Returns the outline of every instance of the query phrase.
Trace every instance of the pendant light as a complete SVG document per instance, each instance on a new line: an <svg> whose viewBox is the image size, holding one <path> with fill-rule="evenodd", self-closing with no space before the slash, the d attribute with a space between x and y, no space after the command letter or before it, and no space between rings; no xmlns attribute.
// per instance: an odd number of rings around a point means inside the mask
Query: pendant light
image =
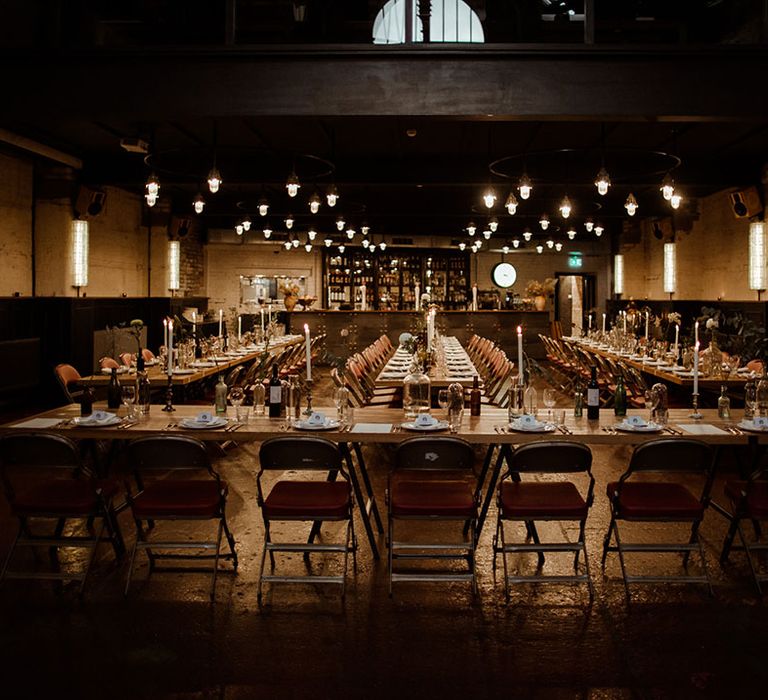
<svg viewBox="0 0 768 700"><path fill-rule="evenodd" d="M291 242L290 240L286 240L284 244L283 244L286 251L291 250L292 246Z"/></svg>
<svg viewBox="0 0 768 700"><path fill-rule="evenodd" d="M536 251L538 254L542 254L543 252L543 246L540 244L536 246Z"/></svg>
<svg viewBox="0 0 768 700"><path fill-rule="evenodd" d="M301 186L300 182L295 172L295 169L293 169L287 179L286 184L286 189L289 197L296 197Z"/></svg>
<svg viewBox="0 0 768 700"><path fill-rule="evenodd" d="M238 222L235 226L235 231L238 236L242 236L244 232L244 227L242 223Z"/></svg>
<svg viewBox="0 0 768 700"><path fill-rule="evenodd" d="M483 231L483 235L486 240L489 240L491 237L492 233L490 229L486 229Z"/></svg>
<svg viewBox="0 0 768 700"><path fill-rule="evenodd" d="M491 232L495 233L498 229L499 223L497 218L496 217L492 217L489 221L488 226Z"/></svg>
<svg viewBox="0 0 768 700"><path fill-rule="evenodd" d="M263 229L263 234L265 238L265 239L269 239L271 236L273 231L272 230L269 226L270 225L265 225Z"/></svg>
<svg viewBox="0 0 768 700"><path fill-rule="evenodd" d="M634 216L638 208L638 204L636 198L631 192L626 199L624 206L629 216Z"/></svg>
<svg viewBox="0 0 768 700"><path fill-rule="evenodd" d="M559 252L562 250L563 246L562 242L559 241L555 243L555 249L558 253Z"/></svg>
<svg viewBox="0 0 768 700"><path fill-rule="evenodd" d="M567 231L567 235L570 240L574 240L577 234L576 230L573 228L569 228Z"/></svg>
<svg viewBox="0 0 768 700"><path fill-rule="evenodd" d="M346 230L346 234L348 239L351 240L354 238L356 232L354 228L351 227Z"/></svg>
<svg viewBox="0 0 768 700"><path fill-rule="evenodd" d="M510 251L509 245L505 243L503 247L502 246L502 251L505 255L509 253Z"/></svg>
<svg viewBox="0 0 768 700"><path fill-rule="evenodd" d="M670 199L670 204L673 209L677 210L680 206L683 198L679 191L675 191L672 195Z"/></svg>
<svg viewBox="0 0 768 700"><path fill-rule="evenodd" d="M545 213L541 215L539 222L539 223L542 230L545 231L549 228L550 223L548 215Z"/></svg>
<svg viewBox="0 0 768 700"><path fill-rule="evenodd" d="M594 227L594 223L591 219L587 219L584 224L587 232L592 232Z"/></svg>
<svg viewBox="0 0 768 700"><path fill-rule="evenodd" d="M319 210L321 205L321 201L319 196L316 190L312 195L309 200L309 206L311 214L317 214Z"/></svg>
<svg viewBox="0 0 768 700"><path fill-rule="evenodd" d="M249 231L252 225L252 222L250 217L247 213L242 221L242 225L245 232Z"/></svg>
<svg viewBox="0 0 768 700"><path fill-rule="evenodd" d="M210 193L217 193L222 183L221 175L215 163L215 158L214 163L208 174L207 180Z"/></svg>
<svg viewBox="0 0 768 700"><path fill-rule="evenodd" d="M368 240L367 236L363 238L362 243L363 246L365 250L366 249L369 247L370 243L369 238Z"/></svg>
<svg viewBox="0 0 768 700"><path fill-rule="evenodd" d="M597 189L599 195L603 196L606 195L611 184L610 178L608 172L603 165L598 172L594 183Z"/></svg>
<svg viewBox="0 0 768 700"><path fill-rule="evenodd" d="M470 222L466 229L469 235L470 236L474 236L476 232L476 226L474 222L470 220Z"/></svg>
<svg viewBox="0 0 768 700"><path fill-rule="evenodd" d="M518 184L518 188L520 193L520 197L525 200L529 199L532 191L532 183L525 169L519 180Z"/></svg>
<svg viewBox="0 0 768 700"><path fill-rule="evenodd" d="M546 241L546 245L548 249L552 249L554 246L554 242L551 238Z"/></svg>
<svg viewBox="0 0 768 700"><path fill-rule="evenodd" d="M292 214L289 213L284 221L286 227L289 231L293 227L295 220Z"/></svg>
<svg viewBox="0 0 768 700"><path fill-rule="evenodd" d="M338 231L343 231L346 224L346 223L343 216L339 216L336 222L336 226Z"/></svg>
<svg viewBox="0 0 768 700"><path fill-rule="evenodd" d="M520 240L516 238L514 240L513 238L512 244L514 248L519 248L520 244Z"/></svg>
<svg viewBox="0 0 768 700"><path fill-rule="evenodd" d="M310 241L314 241L316 239L317 233L312 227L308 231L308 238Z"/></svg>
<svg viewBox="0 0 768 700"><path fill-rule="evenodd" d="M294 248L298 248L300 243L298 238L294 238L292 241L292 244Z"/></svg>
<svg viewBox="0 0 768 700"><path fill-rule="evenodd" d="M370 226L364 223L361 227L361 233L365 236L367 236L370 230Z"/></svg>
<svg viewBox="0 0 768 700"><path fill-rule="evenodd" d="M326 200L329 207L334 207L338 200L339 196L338 191L335 185L331 184L328 188L326 196Z"/></svg>
<svg viewBox="0 0 768 700"><path fill-rule="evenodd" d="M458 245L460 251L464 251L466 248L466 243L462 241Z"/></svg>
<svg viewBox="0 0 768 700"><path fill-rule="evenodd" d="M145 185L146 193L156 198L158 196L160 187L160 183L155 173L153 171L148 178Z"/></svg>
<svg viewBox="0 0 768 700"><path fill-rule="evenodd" d="M600 237L604 231L604 227L602 225L598 224L594 226L594 232L596 236L596 237Z"/></svg>
<svg viewBox="0 0 768 700"><path fill-rule="evenodd" d="M570 215L572 210L572 205L567 195L567 193L559 205L559 210L563 218L567 219Z"/></svg>
<svg viewBox="0 0 768 700"><path fill-rule="evenodd" d="M269 208L269 202L265 197L261 197L258 203L258 209L259 215L263 217L267 216Z"/></svg>
<svg viewBox="0 0 768 700"><path fill-rule="evenodd" d="M311 253L313 248L312 244L309 242L307 242L304 247L307 253Z"/></svg>
<svg viewBox="0 0 768 700"><path fill-rule="evenodd" d="M386 249L387 245L384 239L381 239L383 240L379 243L379 247L381 251L387 250Z"/></svg>
<svg viewBox="0 0 768 700"><path fill-rule="evenodd" d="M494 207L497 197L494 190L489 186L483 195L483 200L486 208L491 209Z"/></svg>
<svg viewBox="0 0 768 700"><path fill-rule="evenodd" d="M333 242L331 238L329 237L324 239L324 243L325 247L329 247L331 246Z"/></svg>
<svg viewBox="0 0 768 700"><path fill-rule="evenodd" d="M674 193L674 181L669 172L667 172L661 184L660 189L663 197L666 201L670 201Z"/></svg>
<svg viewBox="0 0 768 700"><path fill-rule="evenodd" d="M343 243L339 245L338 248L339 253L344 253L345 249L345 245Z"/></svg>
<svg viewBox="0 0 768 700"><path fill-rule="evenodd" d="M145 195L145 199L148 207L154 207L157 202L158 198L156 195L152 195L148 193Z"/></svg>
<svg viewBox="0 0 768 700"><path fill-rule="evenodd" d="M531 240L533 234L530 230L526 229L523 233L523 237L525 240L527 242Z"/></svg>
<svg viewBox="0 0 768 700"><path fill-rule="evenodd" d="M517 211L518 201L516 197L513 192L510 192L505 205L509 215L515 215L516 211Z"/></svg>
<svg viewBox="0 0 768 700"><path fill-rule="evenodd" d="M200 214L203 212L205 205L205 200L199 192L193 201L193 205L195 213Z"/></svg>

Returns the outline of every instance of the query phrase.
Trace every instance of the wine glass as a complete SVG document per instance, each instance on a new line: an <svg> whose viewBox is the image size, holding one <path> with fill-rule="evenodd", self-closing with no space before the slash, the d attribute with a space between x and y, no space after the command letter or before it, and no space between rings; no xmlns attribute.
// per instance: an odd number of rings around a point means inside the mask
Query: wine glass
<svg viewBox="0 0 768 700"><path fill-rule="evenodd" d="M131 383L132 384L126 384L121 386L121 399L124 406L126 406L127 414L128 418L135 418L135 411L136 389L135 385Z"/></svg>
<svg viewBox="0 0 768 700"><path fill-rule="evenodd" d="M747 382L744 387L745 397L745 419L751 419L758 415L757 388L757 384L754 382Z"/></svg>
<svg viewBox="0 0 768 700"><path fill-rule="evenodd" d="M334 392L333 397L334 404L337 410L337 417L339 421L343 420L345 416L346 410L349 404L349 390L345 387L337 387Z"/></svg>
<svg viewBox="0 0 768 700"><path fill-rule="evenodd" d="M235 417L236 421L240 422L240 408L245 398L245 394L243 388L236 385L231 388L229 392L229 401L235 408Z"/></svg>
<svg viewBox="0 0 768 700"><path fill-rule="evenodd" d="M448 400L448 388L444 389L440 389L438 392L438 403L439 407L443 409L447 409L449 401Z"/></svg>
<svg viewBox="0 0 768 700"><path fill-rule="evenodd" d="M543 404L547 407L548 411L548 420L551 420L552 414L552 409L556 403L556 394L554 389L548 388L543 390Z"/></svg>

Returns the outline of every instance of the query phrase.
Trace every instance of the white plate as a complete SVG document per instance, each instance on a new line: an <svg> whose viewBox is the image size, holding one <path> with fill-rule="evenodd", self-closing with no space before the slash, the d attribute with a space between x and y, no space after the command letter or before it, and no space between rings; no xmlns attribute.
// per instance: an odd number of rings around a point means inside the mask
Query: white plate
<svg viewBox="0 0 768 700"><path fill-rule="evenodd" d="M684 371L677 371L675 372L679 377L684 378L693 378L694 376L694 372L692 371L682 370Z"/></svg>
<svg viewBox="0 0 768 700"><path fill-rule="evenodd" d="M618 423L613 426L615 429L624 432L657 432L662 430L662 426L649 421L646 425L631 425L621 422L623 423Z"/></svg>
<svg viewBox="0 0 768 700"><path fill-rule="evenodd" d="M73 420L74 425L81 427L106 427L113 426L122 422L122 419L115 415L111 415L109 418L102 421L91 421L90 416L80 417L75 417Z"/></svg>
<svg viewBox="0 0 768 700"><path fill-rule="evenodd" d="M300 430L329 430L338 428L340 424L338 420L332 419L328 419L322 424L311 424L306 421L297 421L294 425L294 427Z"/></svg>
<svg viewBox="0 0 768 700"><path fill-rule="evenodd" d="M555 424L541 423L527 427L523 427L513 422L508 425L510 430L517 432L545 433L554 432L556 428Z"/></svg>
<svg viewBox="0 0 768 700"><path fill-rule="evenodd" d="M196 362L192 363L192 366L196 368L204 368L215 367L217 363L204 361L202 362Z"/></svg>
<svg viewBox="0 0 768 700"><path fill-rule="evenodd" d="M220 428L226 425L228 421L225 418L215 417L211 421L201 422L194 419L186 418L181 421L180 425L185 428L192 429L215 429Z"/></svg>
<svg viewBox="0 0 768 700"><path fill-rule="evenodd" d="M156 359L152 359L154 360L145 361L145 367L147 367L154 366L158 364L158 360Z"/></svg>
<svg viewBox="0 0 768 700"><path fill-rule="evenodd" d="M447 421L438 421L430 426L423 426L417 425L413 422L402 422L401 427L405 429L420 432L429 432L433 431L444 430L448 428L448 424Z"/></svg>
<svg viewBox="0 0 768 700"><path fill-rule="evenodd" d="M129 367L118 367L116 373L119 375L124 374L129 372ZM101 371L102 374L111 375L112 368L102 368Z"/></svg>
<svg viewBox="0 0 768 700"><path fill-rule="evenodd" d="M738 423L738 427L751 432L765 433L768 432L768 427L756 427L751 421L743 420Z"/></svg>
<svg viewBox="0 0 768 700"><path fill-rule="evenodd" d="M189 375L194 374L196 370L194 369L189 368L187 369L174 369L173 372L174 375Z"/></svg>

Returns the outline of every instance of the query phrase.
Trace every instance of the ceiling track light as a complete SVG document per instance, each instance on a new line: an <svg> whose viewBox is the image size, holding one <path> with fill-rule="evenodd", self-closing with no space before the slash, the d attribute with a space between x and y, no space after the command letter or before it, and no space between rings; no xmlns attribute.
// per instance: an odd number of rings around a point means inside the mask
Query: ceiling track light
<svg viewBox="0 0 768 700"><path fill-rule="evenodd" d="M624 206L629 216L634 216L638 208L638 204L636 199L633 193L630 193L627 198L625 202Z"/></svg>
<svg viewBox="0 0 768 700"><path fill-rule="evenodd" d="M599 195L603 196L606 195L611 184L610 178L608 172L603 165L598 172L594 183L597 189Z"/></svg>
<svg viewBox="0 0 768 700"><path fill-rule="evenodd" d="M286 181L286 189L289 197L296 197L301 186L300 182L294 170L292 170Z"/></svg>
<svg viewBox="0 0 768 700"><path fill-rule="evenodd" d="M549 228L550 223L549 218L547 214L542 214L539 223L542 230L545 231Z"/></svg>
<svg viewBox="0 0 768 700"><path fill-rule="evenodd" d="M559 206L559 210L563 218L566 219L569 217L572 211L572 205L569 196L565 195Z"/></svg>
<svg viewBox="0 0 768 700"><path fill-rule="evenodd" d="M529 199L532 191L532 183L525 169L519 180L518 184L518 188L520 193L520 197L525 200Z"/></svg>
<svg viewBox="0 0 768 700"><path fill-rule="evenodd" d="M518 205L518 201L516 197L513 192L510 192L505 204L507 210L509 215L515 215Z"/></svg>
<svg viewBox="0 0 768 700"><path fill-rule="evenodd" d="M669 172L667 172L661 184L660 189L663 197L666 201L670 201L674 193L674 181Z"/></svg>
<svg viewBox="0 0 768 700"><path fill-rule="evenodd" d="M194 200L193 199L193 204L194 210L196 214L202 214L205 206L205 201L201 193L198 193Z"/></svg>

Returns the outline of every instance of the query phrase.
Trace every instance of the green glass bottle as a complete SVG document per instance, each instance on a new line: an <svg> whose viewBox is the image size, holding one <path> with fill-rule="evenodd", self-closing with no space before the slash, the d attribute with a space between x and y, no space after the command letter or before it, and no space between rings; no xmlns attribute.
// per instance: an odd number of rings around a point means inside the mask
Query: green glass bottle
<svg viewBox="0 0 768 700"><path fill-rule="evenodd" d="M614 394L614 412L616 416L623 417L627 415L627 396L622 375L618 375L616 379L616 386Z"/></svg>
<svg viewBox="0 0 768 700"><path fill-rule="evenodd" d="M576 384L574 396L574 417L582 417L583 413L583 406L584 400L583 391L582 387L581 382L577 381Z"/></svg>

